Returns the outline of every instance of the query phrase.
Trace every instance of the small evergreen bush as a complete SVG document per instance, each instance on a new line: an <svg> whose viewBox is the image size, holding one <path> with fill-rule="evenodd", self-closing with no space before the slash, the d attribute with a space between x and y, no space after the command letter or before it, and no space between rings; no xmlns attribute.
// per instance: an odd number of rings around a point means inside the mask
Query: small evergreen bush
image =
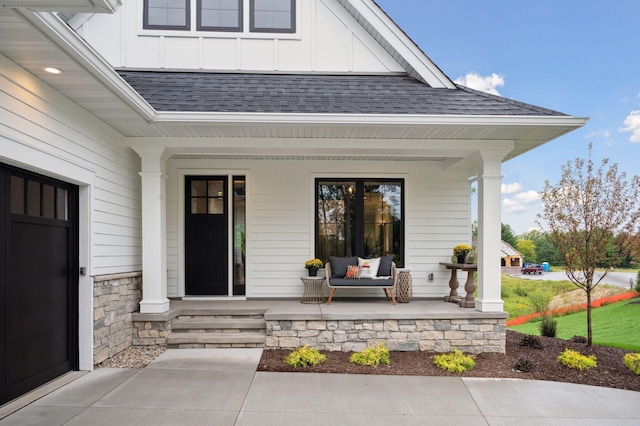
<svg viewBox="0 0 640 426"><path fill-rule="evenodd" d="M583 336L574 335L570 340L571 342L585 344L588 342L587 338Z"/></svg>
<svg viewBox="0 0 640 426"><path fill-rule="evenodd" d="M386 347L385 343L383 342L380 344L363 350L363 351L352 354L350 358L350 362L359 365L376 366L380 364L390 365L390 358L389 351Z"/></svg>
<svg viewBox="0 0 640 426"><path fill-rule="evenodd" d="M434 364L438 367L447 371L455 373L461 373L471 369L475 366L475 362L473 358L454 348L451 352L434 356Z"/></svg>
<svg viewBox="0 0 640 426"><path fill-rule="evenodd" d="M529 335L525 334L521 339L519 345L521 346L528 347L534 349L543 349L543 346L541 342L539 337L534 335Z"/></svg>
<svg viewBox="0 0 640 426"><path fill-rule="evenodd" d="M566 349L562 354L558 356L558 361L562 364L568 367L582 371L587 370L591 368L597 367L597 359L595 355L591 355L589 356L583 355L576 351L570 349Z"/></svg>
<svg viewBox="0 0 640 426"><path fill-rule="evenodd" d="M322 363L326 361L326 355L322 354L315 348L311 348L306 345L305 346L289 353L285 358L284 362L288 365L296 368L300 366L306 367L307 366L315 366Z"/></svg>
<svg viewBox="0 0 640 426"><path fill-rule="evenodd" d="M636 292L640 293L640 270L637 275L636 280L635 288L634 288Z"/></svg>
<svg viewBox="0 0 640 426"><path fill-rule="evenodd" d="M551 316L543 316L540 325L540 332L542 336L551 337L556 337L557 331L557 321Z"/></svg>
<svg viewBox="0 0 640 426"><path fill-rule="evenodd" d="M626 366L634 373L637 375L640 375L640 353L629 353L624 356L623 361L625 365Z"/></svg>
<svg viewBox="0 0 640 426"><path fill-rule="evenodd" d="M517 359L515 364L513 368L516 370L524 372L534 372L536 369L536 364L531 358L526 355L520 355Z"/></svg>

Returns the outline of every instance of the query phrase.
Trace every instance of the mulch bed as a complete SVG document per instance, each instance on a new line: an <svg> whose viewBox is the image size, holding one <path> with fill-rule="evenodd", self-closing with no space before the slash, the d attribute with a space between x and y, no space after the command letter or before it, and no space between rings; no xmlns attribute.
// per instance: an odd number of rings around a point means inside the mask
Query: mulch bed
<svg viewBox="0 0 640 426"><path fill-rule="evenodd" d="M640 391L640 375L633 374L623 363L623 356L631 351L595 345L590 348L584 343L545 337L539 337L542 348L537 349L530 346L522 346L524 334L507 330L506 354L494 354L486 353L475 356L476 365L473 369L461 374L450 373L433 366L434 353L418 352L391 352L391 365L371 367L357 365L349 362L351 352L334 352L322 351L327 357L327 361L317 366L293 368L284 364L284 358L291 350L264 350L257 371L286 372L303 372L359 374L433 376L507 378L545 380ZM557 357L567 348L575 350L584 355L596 354L598 366L590 370L580 371L566 367L558 362ZM528 372L519 370L516 365L524 369L534 369Z"/></svg>

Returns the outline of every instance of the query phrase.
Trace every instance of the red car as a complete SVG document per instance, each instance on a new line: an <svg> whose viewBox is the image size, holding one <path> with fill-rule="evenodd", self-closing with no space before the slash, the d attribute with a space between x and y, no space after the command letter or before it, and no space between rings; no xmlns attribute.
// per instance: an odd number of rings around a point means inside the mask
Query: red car
<svg viewBox="0 0 640 426"><path fill-rule="evenodd" d="M521 269L521 273L524 274L542 274L543 270L542 266L541 265L533 264L529 264Z"/></svg>

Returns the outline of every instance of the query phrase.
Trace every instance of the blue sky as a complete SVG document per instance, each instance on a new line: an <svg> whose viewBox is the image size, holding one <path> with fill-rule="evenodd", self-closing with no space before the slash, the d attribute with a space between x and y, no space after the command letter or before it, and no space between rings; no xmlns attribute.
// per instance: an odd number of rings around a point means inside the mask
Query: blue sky
<svg viewBox="0 0 640 426"><path fill-rule="evenodd" d="M375 0L385 11L440 68L452 79L480 90L496 92L502 96L556 110L573 116L591 118L584 127L503 164L503 191L502 222L510 225L518 235L537 226L535 220L541 204L535 195L543 189L545 178L554 184L558 182L563 164L576 158L588 158L588 143L593 141L593 158L597 165L604 158L608 158L629 175L640 174L640 0L537 0L533 1L495 0Z"/></svg>

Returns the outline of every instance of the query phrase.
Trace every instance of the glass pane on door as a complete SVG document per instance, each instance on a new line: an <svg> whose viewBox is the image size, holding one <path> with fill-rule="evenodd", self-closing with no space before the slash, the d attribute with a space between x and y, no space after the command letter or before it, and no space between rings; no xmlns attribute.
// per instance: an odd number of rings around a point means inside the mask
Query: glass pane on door
<svg viewBox="0 0 640 426"><path fill-rule="evenodd" d="M233 179L233 220L234 232L233 241L233 295L246 295L245 282L245 274L246 268L245 264L246 258L246 215L245 192L245 178L236 176Z"/></svg>

